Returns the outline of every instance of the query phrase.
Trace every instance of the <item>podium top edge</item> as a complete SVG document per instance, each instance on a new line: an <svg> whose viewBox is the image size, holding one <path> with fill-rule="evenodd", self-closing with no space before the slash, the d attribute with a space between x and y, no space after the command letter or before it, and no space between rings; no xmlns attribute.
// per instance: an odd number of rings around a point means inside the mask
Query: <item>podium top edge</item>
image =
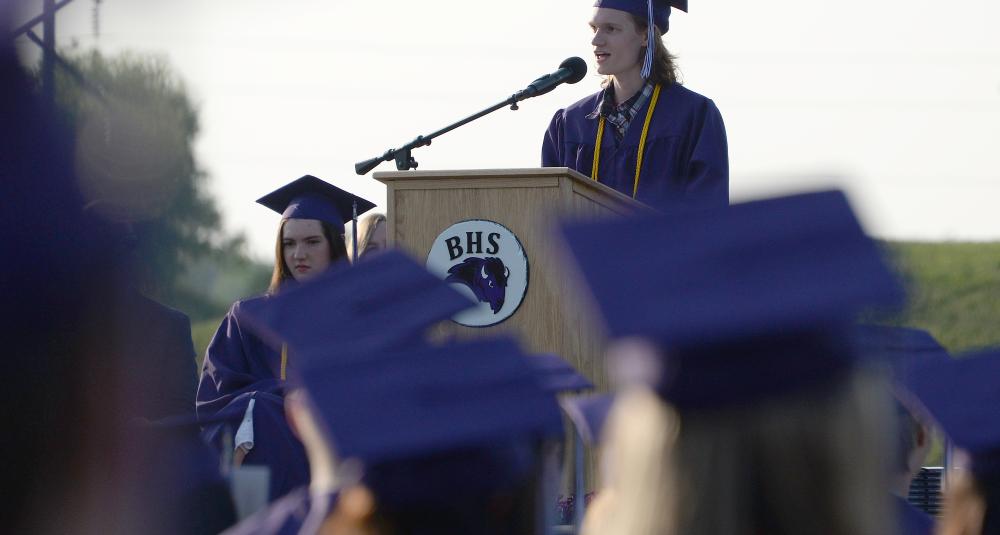
<svg viewBox="0 0 1000 535"><path fill-rule="evenodd" d="M509 178L523 176L541 177L556 176L564 176L568 175L581 180L590 180L586 177L573 169L565 167L539 167L537 168L505 168L483 169L449 169L416 171L418 170L404 171L385 171L373 173L372 177L376 180L383 182L395 180L438 178L448 177L471 178Z"/></svg>
<svg viewBox="0 0 1000 535"><path fill-rule="evenodd" d="M534 168L465 169L392 171L377 172L372 175L374 179L387 185L413 180L456 179L507 179L552 178L567 177L579 187L593 191L616 202L642 209L648 209L648 206L603 184L596 182L575 170L565 167L540 167Z"/></svg>

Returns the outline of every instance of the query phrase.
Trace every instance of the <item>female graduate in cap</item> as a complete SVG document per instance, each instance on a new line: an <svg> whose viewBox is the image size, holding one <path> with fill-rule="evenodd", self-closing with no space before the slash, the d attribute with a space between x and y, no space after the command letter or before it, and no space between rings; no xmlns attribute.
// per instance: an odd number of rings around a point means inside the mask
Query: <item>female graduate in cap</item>
<svg viewBox="0 0 1000 535"><path fill-rule="evenodd" d="M728 152L725 130L721 115L713 101L679 85L673 59L664 46L660 36L668 31L671 6L686 11L687 0L597 0L590 23L593 33L592 43L598 72L606 77L603 90L556 112L544 137L542 149L542 166L569 167L626 195L662 209L683 205L723 206L728 204Z"/></svg>
<svg viewBox="0 0 1000 535"><path fill-rule="evenodd" d="M305 453L300 442L293 434L285 418L283 396L290 362L286 350L266 344L242 325L241 310L256 301L267 299L267 295L236 302L227 314L207 349L197 395L198 419L212 418L222 410L235 416L237 421L212 424L204 428L207 438L221 448L235 447L234 456L236 464L264 465L270 468L270 500L308 482L309 474ZM345 222L373 208L374 204L307 174L256 201L282 215L276 244L274 270L268 294L278 293L286 286L311 279L347 256L343 236ZM227 429L235 433L232 445L225 445Z"/></svg>

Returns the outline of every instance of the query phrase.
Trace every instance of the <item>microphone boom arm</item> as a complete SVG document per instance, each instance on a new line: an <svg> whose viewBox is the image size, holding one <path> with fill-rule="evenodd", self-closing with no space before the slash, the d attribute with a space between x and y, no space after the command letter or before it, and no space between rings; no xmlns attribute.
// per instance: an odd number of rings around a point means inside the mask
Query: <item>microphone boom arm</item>
<svg viewBox="0 0 1000 535"><path fill-rule="evenodd" d="M417 168L418 164L412 156L412 150L424 146L430 145L433 139L448 132L491 113L501 108L509 106L513 111L518 109L517 103L534 95L525 95L523 91L515 94L503 101L462 119L441 129L426 135L421 135L399 148L390 149L380 156L354 164L357 175L365 175L384 161L395 160L397 170L403 171Z"/></svg>
<svg viewBox="0 0 1000 535"><path fill-rule="evenodd" d="M425 136L422 135L398 149L390 149L381 156L360 162L355 164L355 172L360 175L365 175L384 161L395 160L397 170L403 171L417 168L418 164L412 156L412 150L423 146L430 145L433 139L439 136L504 107L509 106L511 110L518 110L518 102L525 99L545 94L553 90L557 86L563 83L574 84L583 78L587 70L587 64L580 57L571 57L564 61L556 72L543 76L535 80L525 89L517 92L507 99L503 101L432 133Z"/></svg>

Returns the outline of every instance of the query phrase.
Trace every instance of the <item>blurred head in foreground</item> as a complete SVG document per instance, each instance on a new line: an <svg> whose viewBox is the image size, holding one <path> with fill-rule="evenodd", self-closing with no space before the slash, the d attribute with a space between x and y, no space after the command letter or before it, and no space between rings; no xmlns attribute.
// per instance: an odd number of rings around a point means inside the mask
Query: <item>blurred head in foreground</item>
<svg viewBox="0 0 1000 535"><path fill-rule="evenodd" d="M960 356L950 360L943 359L914 368L906 378L907 390L911 395L914 406L939 424L961 453L961 471L949 483L939 533L959 535L1000 535L1000 390L997 379L1000 375L1000 349L994 349Z"/></svg>
<svg viewBox="0 0 1000 535"><path fill-rule="evenodd" d="M279 382L279 395L271 395L277 373L289 379L299 375L300 356L317 351L329 352L332 359L340 352L362 352L419 343L430 326L468 307L470 301L403 253L396 252L365 259L363 268L344 262L325 270L301 284L289 284L276 294L239 302L222 325L216 339L223 337L234 342L220 344L221 352L213 352L214 345L209 346L206 363L212 362L220 373L214 378L207 372L203 375L202 384L205 402L198 409L208 407L204 414L234 410L241 419L248 410L249 394L215 391L214 384L229 385L244 380L246 362L258 362L262 365L250 368L260 374L260 388L269 395L254 395L256 413L264 406L265 421L255 420L253 425L257 433L271 437L270 448L267 442L253 445L253 451L268 446L253 462L267 465L272 471L271 498L275 499L307 484L310 474L318 481L328 482L330 478L313 463L307 463L307 452L292 434L285 408L284 392L291 383ZM289 447L283 447L279 436L290 436ZM275 473L282 474L279 485L275 485ZM218 433L222 430L217 426L211 430ZM229 335L234 329L239 336ZM271 423L277 427L266 430Z"/></svg>
<svg viewBox="0 0 1000 535"><path fill-rule="evenodd" d="M37 97L28 76L19 65L11 39L0 42L0 192L4 206L0 213L0 255L7 260L0 269L0 300L11 307L0 327L0 336L6 343L1 369L6 380L0 396L6 408L3 427L11 433L0 442L0 453L7 464L2 472L3 488L12 490L0 520L6 532L58 533L60 527L49 511L55 505L76 521L81 533L92 529L79 498L95 484L91 471L105 472L116 449L95 457L117 434L117 422L94 407L97 393L107 393L109 403L115 401L108 379L113 376L114 363L99 358L102 331L111 326L95 313L103 292L114 289L106 260L112 251L102 239L96 221L85 214L72 163L73 139L57 120L52 104ZM5 15L10 6L0 6L0 27L7 31Z"/></svg>
<svg viewBox="0 0 1000 535"><path fill-rule="evenodd" d="M879 377L860 368L849 335L855 316L866 307L897 305L903 296L872 241L866 237L842 193L832 191L765 200L725 208L638 219L569 226L563 232L613 341L608 353L609 372L621 390L608 418L605 446L610 466L610 502L602 505L604 517L587 523L598 534L880 534L892 530L888 517L886 425L890 405ZM600 249L605 237L619 242L621 255L613 264Z"/></svg>
<svg viewBox="0 0 1000 535"><path fill-rule="evenodd" d="M928 331L906 327L875 325L858 325L856 338L858 351L875 362L883 362L892 379L890 385L893 396L892 402L894 419L891 423L895 433L893 456L891 460L889 490L892 496L901 533L908 535L929 534L933 532L935 521L933 517L909 502L908 497L913 478L919 473L932 445L933 439L933 429L927 417L906 405L905 379L912 369L934 362L950 360L950 355Z"/></svg>
<svg viewBox="0 0 1000 535"><path fill-rule="evenodd" d="M370 533L397 534L540 533L548 520L543 513L547 450L561 434L561 417L554 396L541 387L527 357L511 340L496 340L386 351L326 360L302 374L302 383L310 410L322 430L329 451L339 459L362 466L362 478L345 482L337 508L326 520L327 525L368 529ZM359 509L358 502L370 504Z"/></svg>
<svg viewBox="0 0 1000 535"><path fill-rule="evenodd" d="M132 420L137 401L128 396L131 385L121 368L135 363L123 362L112 346L119 311L113 297L128 283L120 269L120 236L92 211L87 211L72 157L76 140L48 101L36 97L7 40L0 45L0 194L5 204L0 213L0 257L30 259L26 262L5 262L0 271L0 302L17 304L0 327L0 336L5 342L3 404L6 408L4 426L10 433L0 443L0 454L7 464L2 472L2 488L9 491L0 523L8 533L74 533L85 534L154 533L199 533L197 511L177 506L207 503L201 476L204 472L214 485L220 479L214 462L195 456L199 443L164 427L154 427ZM216 533L225 523L204 530Z"/></svg>

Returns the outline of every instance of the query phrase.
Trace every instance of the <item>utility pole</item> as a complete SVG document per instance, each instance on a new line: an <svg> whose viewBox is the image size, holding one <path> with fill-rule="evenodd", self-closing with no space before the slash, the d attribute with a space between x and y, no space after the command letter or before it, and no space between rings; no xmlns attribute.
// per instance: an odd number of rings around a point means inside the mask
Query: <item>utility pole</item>
<svg viewBox="0 0 1000 535"><path fill-rule="evenodd" d="M56 51L55 15L57 11L72 2L74 0L43 0L42 13L26 22L12 32L11 39L23 36L27 37L42 49L41 80L43 97L50 103L54 102L55 94L54 75L56 63L60 63L64 66L69 65L60 59ZM40 23L43 27L43 35L40 39L31 28Z"/></svg>
<svg viewBox="0 0 1000 535"><path fill-rule="evenodd" d="M42 83L42 93L47 102L54 103L55 99L55 86L54 73L56 60L55 55L55 48L56 44L55 37L55 21L56 9L55 0L43 0L42 24L43 26L43 51L41 71Z"/></svg>

